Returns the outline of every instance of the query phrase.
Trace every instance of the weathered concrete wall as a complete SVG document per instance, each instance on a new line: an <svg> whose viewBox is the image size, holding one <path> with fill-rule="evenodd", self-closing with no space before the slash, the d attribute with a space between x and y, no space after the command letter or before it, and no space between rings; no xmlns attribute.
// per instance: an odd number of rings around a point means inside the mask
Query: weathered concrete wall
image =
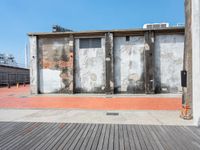
<svg viewBox="0 0 200 150"><path fill-rule="evenodd" d="M79 92L84 93L101 93L105 91L106 82L106 78L105 71L106 73L105 66L105 38L101 38L101 48L79 48L79 41L81 40L77 39L75 41L75 91L79 93Z"/></svg>
<svg viewBox="0 0 200 150"><path fill-rule="evenodd" d="M65 37L62 37L58 38L40 38L39 41L38 45L39 51L39 78L40 82L39 91L42 93L71 93L73 90L73 52L71 48L70 50L70 38Z"/></svg>
<svg viewBox="0 0 200 150"><path fill-rule="evenodd" d="M184 40L183 29L177 29L172 29L160 31L155 30L151 31L142 30L137 32L135 31L106 32L102 34L81 33L44 34L46 35L41 34L37 36L30 35L31 67L30 71L31 77L31 90L33 94L42 93L105 93L109 94L116 93L129 93L133 94L140 93L159 93L163 92L174 93L181 91L180 82L180 70L182 70L183 60L183 52ZM101 37L101 45L100 41L99 37Z"/></svg>
<svg viewBox="0 0 200 150"><path fill-rule="evenodd" d="M180 71L182 70L183 66L183 62L184 42L184 35L156 35L155 42L155 65L156 69L155 76L155 88L157 93L163 92L170 93L176 93L181 92L182 88L181 87L181 82Z"/></svg>
<svg viewBox="0 0 200 150"><path fill-rule="evenodd" d="M126 37L115 37L114 40L114 82L115 92L118 93L143 93L145 92L144 87L144 45L145 41L144 36L130 36L129 41L126 41Z"/></svg>

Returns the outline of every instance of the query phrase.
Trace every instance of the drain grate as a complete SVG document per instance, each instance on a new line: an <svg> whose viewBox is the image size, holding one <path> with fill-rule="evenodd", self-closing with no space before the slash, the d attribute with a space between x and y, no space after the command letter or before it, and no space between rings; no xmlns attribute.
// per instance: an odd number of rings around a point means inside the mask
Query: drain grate
<svg viewBox="0 0 200 150"><path fill-rule="evenodd" d="M116 112L107 112L106 115L111 116L118 116L120 114Z"/></svg>
<svg viewBox="0 0 200 150"><path fill-rule="evenodd" d="M19 98L28 98L28 96L19 96Z"/></svg>

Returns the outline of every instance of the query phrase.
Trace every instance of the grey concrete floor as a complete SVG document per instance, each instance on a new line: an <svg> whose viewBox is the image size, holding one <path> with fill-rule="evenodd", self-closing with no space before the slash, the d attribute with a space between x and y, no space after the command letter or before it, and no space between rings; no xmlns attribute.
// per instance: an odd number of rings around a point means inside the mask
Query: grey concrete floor
<svg viewBox="0 0 200 150"><path fill-rule="evenodd" d="M89 110L67 109L0 109L0 121L4 121L23 122L42 122L75 123L94 123L117 124L134 124L157 125L182 125L186 126L189 125L193 125L193 121L184 120L179 117L180 113L180 111L101 111ZM114 113L112 112L118 113L118 115L107 115L108 112Z"/></svg>

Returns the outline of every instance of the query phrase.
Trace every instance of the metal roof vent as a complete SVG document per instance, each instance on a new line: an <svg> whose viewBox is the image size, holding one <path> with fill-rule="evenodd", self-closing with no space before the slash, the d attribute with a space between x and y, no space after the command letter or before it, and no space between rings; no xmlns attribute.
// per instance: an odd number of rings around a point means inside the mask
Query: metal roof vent
<svg viewBox="0 0 200 150"><path fill-rule="evenodd" d="M160 29L169 27L169 23L154 23L152 24L144 24L143 28L146 29Z"/></svg>

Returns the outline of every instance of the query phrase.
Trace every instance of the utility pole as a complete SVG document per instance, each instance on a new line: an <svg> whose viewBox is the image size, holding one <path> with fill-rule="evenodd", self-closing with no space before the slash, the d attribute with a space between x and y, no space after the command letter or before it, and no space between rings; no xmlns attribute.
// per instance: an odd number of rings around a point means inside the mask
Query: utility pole
<svg viewBox="0 0 200 150"><path fill-rule="evenodd" d="M181 118L189 120L193 118L192 113L192 0L185 0L185 40L184 55L183 70L185 74L185 80L183 76L182 78L182 82L186 81L185 82L185 86L183 87L182 104Z"/></svg>

